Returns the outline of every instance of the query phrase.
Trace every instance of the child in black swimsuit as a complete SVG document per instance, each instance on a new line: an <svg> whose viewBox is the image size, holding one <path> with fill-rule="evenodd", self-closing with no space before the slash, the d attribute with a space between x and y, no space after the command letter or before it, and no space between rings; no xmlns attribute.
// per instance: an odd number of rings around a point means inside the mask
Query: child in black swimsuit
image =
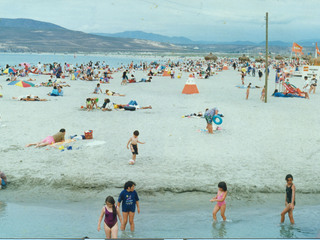
<svg viewBox="0 0 320 240"><path fill-rule="evenodd" d="M286 188L286 192L285 209L282 211L281 216L281 223L283 223L285 219L285 215L287 212L291 223L292 224L294 224L293 213L293 212L295 205L295 191L296 189L294 184L293 183L293 176L290 174L288 174L285 179L287 181Z"/></svg>

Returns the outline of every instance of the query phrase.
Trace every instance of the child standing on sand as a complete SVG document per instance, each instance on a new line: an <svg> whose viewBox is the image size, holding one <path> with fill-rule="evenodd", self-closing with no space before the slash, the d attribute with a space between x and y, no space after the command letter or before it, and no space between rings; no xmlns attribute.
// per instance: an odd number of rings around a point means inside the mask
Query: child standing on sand
<svg viewBox="0 0 320 240"><path fill-rule="evenodd" d="M251 83L249 83L249 85L247 87L246 96L246 100L248 100L250 90L251 86Z"/></svg>
<svg viewBox="0 0 320 240"><path fill-rule="evenodd" d="M132 156L133 163L131 164L134 164L136 160L136 155L138 155L138 145L137 145L138 143L143 144L145 144L145 142L141 142L138 140L139 132L140 131L136 130L133 133L133 135L129 140L127 144L127 149L129 149L129 143L130 145L130 149L133 155Z"/></svg>
<svg viewBox="0 0 320 240"><path fill-rule="evenodd" d="M117 238L118 232L118 228L117 217L118 215L121 225L122 223L122 218L119 209L120 208L115 205L115 201L112 196L108 196L105 201L105 205L102 209L98 223L98 227L97 230L100 231L101 229L101 223L103 216L105 216L104 221L104 228L107 240L108 239L113 238Z"/></svg>
<svg viewBox="0 0 320 240"><path fill-rule="evenodd" d="M217 220L216 215L219 210L220 210L221 216L225 222L226 218L225 216L226 204L225 199L227 195L227 186L225 182L219 182L218 187L218 192L216 196L209 201L213 202L217 202L213 210L213 218L215 222Z"/></svg>
<svg viewBox="0 0 320 240"><path fill-rule="evenodd" d="M287 212L291 223L292 224L294 224L293 213L293 212L295 205L295 191L296 189L294 184L293 183L293 176L290 174L288 174L285 179L287 181L286 188L285 208L282 212L281 215L281 223L283 223L285 219L285 215Z"/></svg>

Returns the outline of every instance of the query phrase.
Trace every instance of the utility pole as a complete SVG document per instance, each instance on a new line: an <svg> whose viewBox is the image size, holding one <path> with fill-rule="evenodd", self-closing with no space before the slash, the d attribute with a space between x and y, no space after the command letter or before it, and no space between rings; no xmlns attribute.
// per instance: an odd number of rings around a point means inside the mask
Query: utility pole
<svg viewBox="0 0 320 240"><path fill-rule="evenodd" d="M267 88L268 90L268 12L266 12L266 51L265 68L265 103L267 103L267 99L268 93Z"/></svg>

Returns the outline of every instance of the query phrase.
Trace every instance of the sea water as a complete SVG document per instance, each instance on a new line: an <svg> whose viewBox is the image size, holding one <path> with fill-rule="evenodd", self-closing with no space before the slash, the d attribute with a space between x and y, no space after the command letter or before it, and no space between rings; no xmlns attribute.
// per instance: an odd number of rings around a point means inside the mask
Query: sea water
<svg viewBox="0 0 320 240"><path fill-rule="evenodd" d="M228 206L226 211L227 221L223 222L218 212L218 222L213 222L212 215L213 204L209 202L210 196L205 194L193 193L173 194L169 197L165 194L157 196L140 196L140 214L136 213L135 218L135 232L131 232L128 224L125 231L119 231L118 238L314 238L319 237L320 223L319 219L320 213L320 206L316 204L297 206L294 212L295 224L291 225L288 219L280 225L280 213L283 207L272 203L264 203L259 205L235 203ZM97 225L102 205L101 201L84 201L40 201L32 203L20 202L1 202L0 209L0 238L81 238L85 237L94 238L105 238L104 230L97 232ZM170 202L165 201L170 198Z"/></svg>
<svg viewBox="0 0 320 240"><path fill-rule="evenodd" d="M35 66L40 62L43 64L53 63L56 62L62 64L66 63L76 65L87 64L90 60L94 64L100 60L100 64L104 61L108 66L115 68L122 66L126 66L132 62L135 64L140 64L140 62L145 62L149 63L153 61L160 63L168 59L160 56L156 58L154 56L132 55L128 56L124 55L116 55L118 54L106 55L101 54L97 55L75 54L77 55L69 54L38 54L8 53L0 53L0 69L3 68L4 70L7 63L10 66L14 66L18 67L19 64L25 62Z"/></svg>

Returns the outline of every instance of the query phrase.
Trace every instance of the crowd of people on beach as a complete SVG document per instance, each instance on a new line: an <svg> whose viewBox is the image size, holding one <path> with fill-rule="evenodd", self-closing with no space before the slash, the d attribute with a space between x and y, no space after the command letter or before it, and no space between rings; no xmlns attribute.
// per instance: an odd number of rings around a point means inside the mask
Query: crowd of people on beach
<svg viewBox="0 0 320 240"><path fill-rule="evenodd" d="M161 74L165 71L170 71L170 77L174 79L176 72L180 77L183 72L191 73L196 78L207 79L227 65L240 73L241 79L241 84L238 88L246 88L245 100L249 99L251 89L256 88L262 88L260 100L265 102L265 86L253 86L250 81L245 87L245 80L250 77L253 81L258 72L259 84L264 74L269 75L270 69L265 70L263 64L257 64L253 62L249 62L241 63L239 60L223 58L216 62L207 62L191 59L184 62L177 62L169 61L165 64L152 62L149 64L144 63L136 64L131 63L128 67L111 68L104 62L83 64L75 66L66 63L61 66L59 63L47 64L42 64L39 62L37 66L23 65L21 69L10 73L7 79L9 81L15 81L20 77L28 77L32 74L47 74L51 78L37 86L53 87L52 91L48 93L48 96L64 96L63 87L70 87L70 85L60 79L80 80L91 81L98 81L92 93L96 96L100 94L105 94L109 97L122 97L126 95L119 93L107 89L102 91L101 84L109 83L112 78L112 74L119 71L123 71L120 85L126 85L129 83L137 83L134 73L140 70L145 71L148 75L139 82L151 82L153 77ZM112 196L108 196L105 200L105 204L102 209L99 217L97 230L101 231L101 222L104 221L103 227L104 227L106 238L118 238L118 219L121 225L120 230L125 230L128 220L130 225L130 230L134 231L135 227L134 222L135 210L140 214L139 198L135 189L136 183L129 181L124 184L124 190L120 193L117 203ZM283 71L285 67L294 67L294 65L287 62L275 62L270 66L277 71L275 82L279 84L272 95L276 97L284 96L289 97L299 97L308 99L311 93L315 94L317 85L317 79L315 75L310 79L306 76L302 90L293 86L289 82L290 73ZM140 107L136 101L132 100L127 104L122 104L112 103L110 98L105 98L101 106L98 105L99 101L99 97L87 97L85 100L85 106L80 107L90 111L94 109L99 109L103 111L122 110L134 111L138 109L152 109L151 105L143 107ZM294 224L293 213L295 205L295 188L292 175L288 174L285 179L287 181L286 188L285 207L281 214L281 222L284 222L287 213L291 223ZM211 107L202 112L194 113L183 116L204 118L207 124L206 129L210 135L220 128L213 128L213 124L220 125L222 121L223 114L219 113L218 107ZM216 196L209 200L216 203L212 213L213 220L217 222L217 214L220 210L221 217L225 221L226 202L227 194L227 183L222 181L218 185L218 190ZM26 147L34 146L38 148L66 141L65 140L66 129L62 128L56 134L49 136L38 142L26 144ZM132 152L132 159L130 159L129 164L134 165L138 154L138 144L146 144L138 140L139 131L135 130L127 143L127 148ZM22 101L48 101L46 99L31 95L11 98ZM7 179L4 173L0 171L0 189L7 185ZM122 215L120 212L120 204L122 203Z"/></svg>

